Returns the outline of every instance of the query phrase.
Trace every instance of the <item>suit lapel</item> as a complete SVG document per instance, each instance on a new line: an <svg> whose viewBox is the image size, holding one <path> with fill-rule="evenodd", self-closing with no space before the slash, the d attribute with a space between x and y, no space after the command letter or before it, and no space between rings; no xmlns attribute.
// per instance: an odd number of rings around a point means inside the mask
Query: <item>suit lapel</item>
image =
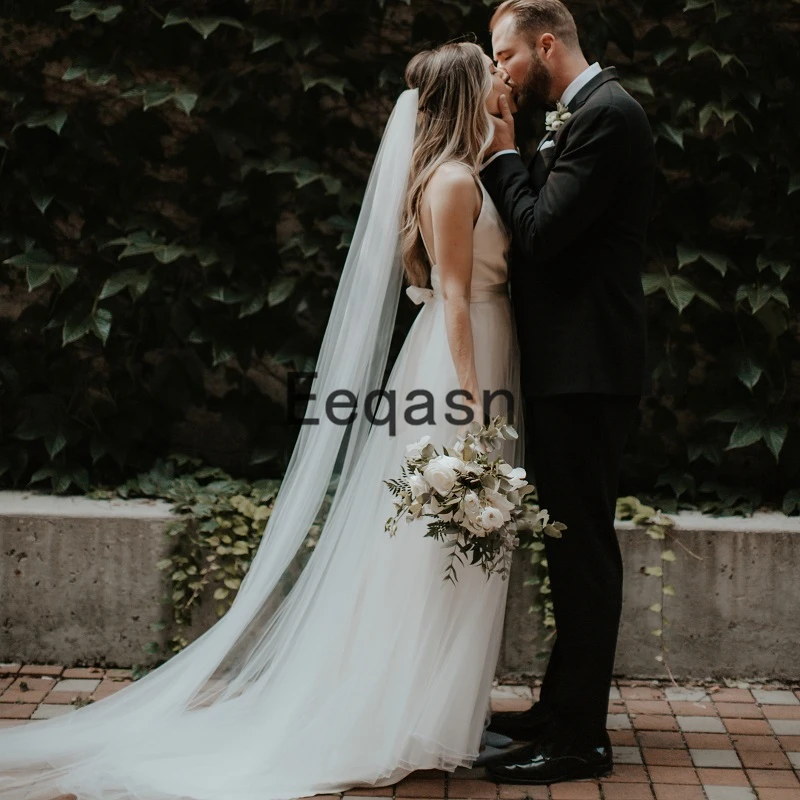
<svg viewBox="0 0 800 800"><path fill-rule="evenodd" d="M529 169L535 186L538 190L543 186L555 161L555 155L558 148L558 138L566 126L562 126L557 132L549 131L540 143L540 148L542 143L550 139L554 141L555 145L544 150L538 149ZM566 107L571 113L575 113L599 87L613 80L619 80L618 72L613 66L604 69L584 85Z"/></svg>

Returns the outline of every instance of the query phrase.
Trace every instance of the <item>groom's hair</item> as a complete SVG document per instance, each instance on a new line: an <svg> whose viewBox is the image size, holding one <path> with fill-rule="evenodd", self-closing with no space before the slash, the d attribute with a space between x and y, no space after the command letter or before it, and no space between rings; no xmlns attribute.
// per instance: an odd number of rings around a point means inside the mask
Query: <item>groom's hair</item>
<svg viewBox="0 0 800 800"><path fill-rule="evenodd" d="M489 25L490 32L500 18L511 14L514 18L516 30L532 39L546 32L551 33L570 49L580 48L579 39L574 18L562 0L505 0L495 10Z"/></svg>

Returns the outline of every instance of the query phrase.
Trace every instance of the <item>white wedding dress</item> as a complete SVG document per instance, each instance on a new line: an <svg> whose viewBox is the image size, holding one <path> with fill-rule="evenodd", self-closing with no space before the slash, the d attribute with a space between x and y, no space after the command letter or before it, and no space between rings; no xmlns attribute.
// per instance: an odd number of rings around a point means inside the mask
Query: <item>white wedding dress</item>
<svg viewBox="0 0 800 800"><path fill-rule="evenodd" d="M401 524L394 538L383 530L394 509L390 492L382 480L399 475L406 445L429 434L436 445L452 445L459 425L445 421L446 394L459 388L445 329L444 304L438 294L438 268L432 268L432 290L410 290L421 307L391 371L385 390L397 394L397 430L393 437L387 425L372 425L325 522L324 530L306 568L282 602L285 615L250 614L236 627L257 588L249 573L230 612L188 649L121 692L64 716L0 731L0 798L43 800L61 793L75 793L80 800L134 799L139 800L279 800L395 783L416 769L468 766L477 757L501 642L508 582L468 564L458 565L458 584L443 580L448 552L442 544L424 536L427 520ZM471 311L476 367L481 389L510 391L516 402L515 425L520 426L520 402L517 347L507 283L507 233L487 191L482 186L483 204L475 226ZM212 651L232 648L231 641L246 642L253 652L266 641L270 651L257 663L228 655L236 675L222 664L206 674ZM434 424L410 425L404 418L408 393L426 389L434 398ZM522 463L521 439L505 443L500 454L515 466ZM490 413L507 413L504 399L494 400ZM148 702L148 689L164 700ZM203 684L203 691L182 688ZM325 571L314 570L319 559Z"/></svg>

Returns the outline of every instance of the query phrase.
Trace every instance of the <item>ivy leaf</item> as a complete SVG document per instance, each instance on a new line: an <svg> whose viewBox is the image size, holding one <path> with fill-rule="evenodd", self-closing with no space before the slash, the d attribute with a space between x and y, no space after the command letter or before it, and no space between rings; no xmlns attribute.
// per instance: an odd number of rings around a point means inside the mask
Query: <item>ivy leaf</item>
<svg viewBox="0 0 800 800"><path fill-rule="evenodd" d="M782 282L791 270L792 266L790 262L777 258L773 258L760 253L755 264L760 272L767 268L771 268L775 274Z"/></svg>
<svg viewBox="0 0 800 800"><path fill-rule="evenodd" d="M669 45L653 52L653 57L657 65L660 66L679 51L676 45Z"/></svg>
<svg viewBox="0 0 800 800"><path fill-rule="evenodd" d="M789 515L795 514L796 512L800 512L800 489L791 489L785 495L782 504L782 510L784 514Z"/></svg>
<svg viewBox="0 0 800 800"><path fill-rule="evenodd" d="M643 290L646 296L652 294L659 290L663 290L672 305L681 313L692 301L696 297L717 310L721 310L716 300L706 293L701 291L688 280L679 276L673 276L666 273L661 274L645 273L642 277Z"/></svg>
<svg viewBox="0 0 800 800"><path fill-rule="evenodd" d="M774 300L789 308L789 299L785 292L781 287L772 285L750 284L746 285L741 285L736 292L735 299L737 303L742 303L746 300L749 304L751 308L751 313L755 314L763 308L770 300Z"/></svg>
<svg viewBox="0 0 800 800"><path fill-rule="evenodd" d="M665 486L671 487L677 499L687 492L694 495L695 489L695 478L690 474L682 472L678 470L670 470L659 475L655 485L656 487Z"/></svg>
<svg viewBox="0 0 800 800"><path fill-rule="evenodd" d="M728 446L728 450L746 447L763 440L769 450L770 450L777 462L788 432L788 424L779 422L773 422L765 423L760 420L749 420L738 423L732 432Z"/></svg>
<svg viewBox="0 0 800 800"><path fill-rule="evenodd" d="M102 308L98 308L92 317L91 330L104 345L106 344L111 328L113 316L110 310Z"/></svg>
<svg viewBox="0 0 800 800"><path fill-rule="evenodd" d="M763 374L763 369L750 358L746 357L738 365L736 374L739 379L751 392Z"/></svg>
<svg viewBox="0 0 800 800"><path fill-rule="evenodd" d="M34 128L41 127L46 127L60 135L63 126L67 119L67 115L65 111L59 109L54 111L47 109L33 112L23 120L14 125L12 131L20 127Z"/></svg>
<svg viewBox="0 0 800 800"><path fill-rule="evenodd" d="M107 279L102 288L98 299L103 300L112 297L127 288L131 289L132 299L136 300L145 292L149 284L150 278L150 273L141 273L137 270L133 269L125 269L113 275Z"/></svg>
<svg viewBox="0 0 800 800"><path fill-rule="evenodd" d="M685 245L679 244L677 250L678 265L679 269L689 264L694 263L700 259L705 261L712 266L724 277L728 269L729 261L727 257L723 254L713 251L691 247Z"/></svg>
<svg viewBox="0 0 800 800"><path fill-rule="evenodd" d="M684 148L684 131L668 123L662 122L654 126L654 136L656 140L663 139L678 146L682 151Z"/></svg>
<svg viewBox="0 0 800 800"><path fill-rule="evenodd" d="M755 411L748 407L744 406L734 406L707 417L707 421L714 421L726 423L736 423L755 418L757 415Z"/></svg>
<svg viewBox="0 0 800 800"><path fill-rule="evenodd" d="M665 549L661 554L661 559L668 562L676 562L676 557L674 552L670 549Z"/></svg>
<svg viewBox="0 0 800 800"><path fill-rule="evenodd" d="M700 110L698 120L700 133L704 132L713 115L718 117L726 128L735 118L739 117L748 127L752 132L753 124L740 110L727 108L719 102L715 101L711 101Z"/></svg>
<svg viewBox="0 0 800 800"><path fill-rule="evenodd" d="M779 457L788 433L788 425L784 423L773 422L765 427L763 438L765 443L777 462L779 461Z"/></svg>
<svg viewBox="0 0 800 800"><path fill-rule="evenodd" d="M78 267L56 264L54 273L61 290L63 291L75 282L78 275Z"/></svg>
<svg viewBox="0 0 800 800"><path fill-rule="evenodd" d="M297 277L293 276L284 276L276 279L269 287L267 301L270 308L278 305L290 297L294 290L297 284Z"/></svg>
<svg viewBox="0 0 800 800"><path fill-rule="evenodd" d="M51 254L42 249L33 249L6 259L3 263L26 269L26 274L29 292L43 285L52 277L56 277L62 290L72 284L77 277L78 271L77 267L60 264L55 262Z"/></svg>
<svg viewBox="0 0 800 800"><path fill-rule="evenodd" d="M690 463L693 463L699 459L704 458L710 463L717 465L721 464L722 456L720 448L716 444L705 442L691 443L687 444L687 456Z"/></svg>
<svg viewBox="0 0 800 800"><path fill-rule="evenodd" d="M67 318L63 325L62 334L62 346L65 346L78 340L91 331L93 327L93 319L91 315L79 314L73 314Z"/></svg>
<svg viewBox="0 0 800 800"><path fill-rule="evenodd" d="M214 341L212 344L212 366L216 367L221 363L227 362L236 356L236 352L234 348L224 343Z"/></svg>
<svg viewBox="0 0 800 800"><path fill-rule="evenodd" d="M304 91L308 91L315 86L320 85L326 86L343 96L346 89L354 90L352 83L346 78L331 76L325 76L313 77L303 74L301 77Z"/></svg>
<svg viewBox="0 0 800 800"><path fill-rule="evenodd" d="M239 303L243 300L242 292L226 286L213 287L205 292L206 297L221 303L231 305Z"/></svg>
<svg viewBox="0 0 800 800"><path fill-rule="evenodd" d="M687 53L687 60L691 61L698 56L709 52L714 54L719 60L721 67L725 68L729 64L733 62L737 63L747 72L747 68L739 58L733 54L720 52L710 45L701 41L697 41L690 46Z"/></svg>
<svg viewBox="0 0 800 800"><path fill-rule="evenodd" d="M182 24L188 24L206 40L211 33L217 30L219 26L224 25L239 29L243 29L243 24L237 19L230 17L191 17L176 11L170 11L165 19L162 28Z"/></svg>
<svg viewBox="0 0 800 800"><path fill-rule="evenodd" d="M800 173L796 173L791 176L788 183L787 192L787 196L792 194L800 189Z"/></svg>
<svg viewBox="0 0 800 800"><path fill-rule="evenodd" d="M281 36L276 34L270 34L260 29L255 32L251 53L259 52L267 49L282 41L283 40Z"/></svg>
<svg viewBox="0 0 800 800"><path fill-rule="evenodd" d="M164 83L152 84L144 87L143 98L143 107L145 111L150 109L163 103L173 96L175 90L172 84Z"/></svg>
<svg viewBox="0 0 800 800"><path fill-rule="evenodd" d="M259 293L247 301L242 303L238 317L243 318L260 312L264 306L267 300L266 293Z"/></svg>
<svg viewBox="0 0 800 800"><path fill-rule="evenodd" d="M753 152L742 145L738 138L732 135L726 135L719 143L719 151L717 160L721 161L727 158L738 157L745 161L751 168L756 173L761 159Z"/></svg>
<svg viewBox="0 0 800 800"><path fill-rule="evenodd" d="M45 446L51 461L63 450L67 443L66 438L61 430L59 429L55 432L50 434L45 437Z"/></svg>
<svg viewBox="0 0 800 800"><path fill-rule="evenodd" d="M713 4L713 0L687 0L687 2L683 9L684 12L688 11L697 10Z"/></svg>
<svg viewBox="0 0 800 800"><path fill-rule="evenodd" d="M718 22L733 14L733 10L731 9L720 0L714 0L715 16L715 21Z"/></svg>
<svg viewBox="0 0 800 800"><path fill-rule="evenodd" d="M123 10L123 6L117 5L105 6L98 2L91 2L88 0L74 0L74 2L56 9L57 12L69 12L70 16L73 21L78 21L94 16L103 23L111 21L117 17Z"/></svg>
<svg viewBox="0 0 800 800"><path fill-rule="evenodd" d="M726 449L730 450L747 447L761 440L762 438L762 429L759 421L755 420L747 420L738 423L732 431L729 442Z"/></svg>
<svg viewBox="0 0 800 800"><path fill-rule="evenodd" d="M651 97L655 95L652 85L648 77L644 76L629 76L627 77L621 78L620 82L623 87L635 93L647 95Z"/></svg>
<svg viewBox="0 0 800 800"><path fill-rule="evenodd" d="M188 115L190 115L195 106L198 96L196 93L181 91L173 94L172 99L175 104Z"/></svg>
<svg viewBox="0 0 800 800"><path fill-rule="evenodd" d="M45 192L39 189L31 189L31 199L42 214L45 214L46 210L54 198L54 195Z"/></svg>

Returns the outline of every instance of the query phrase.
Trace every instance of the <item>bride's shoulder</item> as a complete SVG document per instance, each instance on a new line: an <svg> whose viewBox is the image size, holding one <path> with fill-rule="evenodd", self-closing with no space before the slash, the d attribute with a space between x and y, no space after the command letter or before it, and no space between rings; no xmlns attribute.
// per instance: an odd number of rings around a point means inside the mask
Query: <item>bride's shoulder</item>
<svg viewBox="0 0 800 800"><path fill-rule="evenodd" d="M476 178L470 167L466 163L455 161L447 161L440 164L432 174L428 186L430 194L442 200L470 203L475 201L477 188Z"/></svg>
<svg viewBox="0 0 800 800"><path fill-rule="evenodd" d="M435 182L440 185L453 185L457 186L464 185L468 186L475 183L476 178L473 171L466 163L459 161L445 161L438 166L431 175L431 183Z"/></svg>

